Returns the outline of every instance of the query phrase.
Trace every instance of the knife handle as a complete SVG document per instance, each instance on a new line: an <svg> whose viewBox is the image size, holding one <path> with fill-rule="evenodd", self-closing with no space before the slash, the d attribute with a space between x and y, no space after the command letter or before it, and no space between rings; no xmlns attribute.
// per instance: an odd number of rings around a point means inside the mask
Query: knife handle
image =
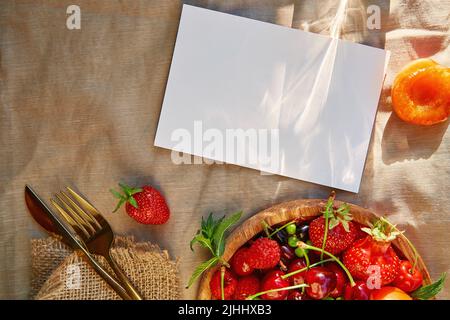
<svg viewBox="0 0 450 320"><path fill-rule="evenodd" d="M107 283L122 299L127 300L133 300L122 285L107 271L99 264L87 250L80 246L80 250L84 253L84 255L88 262L93 268Z"/></svg>

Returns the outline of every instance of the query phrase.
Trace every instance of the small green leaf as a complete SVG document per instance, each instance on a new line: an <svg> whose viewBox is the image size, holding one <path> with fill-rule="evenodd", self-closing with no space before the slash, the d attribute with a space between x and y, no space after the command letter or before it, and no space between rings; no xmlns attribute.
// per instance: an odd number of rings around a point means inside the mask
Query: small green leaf
<svg viewBox="0 0 450 320"><path fill-rule="evenodd" d="M133 207L138 208L138 205L134 197L132 196L130 196L128 200L128 201Z"/></svg>
<svg viewBox="0 0 450 320"><path fill-rule="evenodd" d="M329 223L329 230L333 229L334 228L338 225L339 225L340 221L338 219L334 218L330 218Z"/></svg>
<svg viewBox="0 0 450 320"><path fill-rule="evenodd" d="M443 288L446 277L446 273L443 273L437 281L429 285L425 286L424 286L411 293L411 296L416 299L423 300L428 300L436 296Z"/></svg>
<svg viewBox="0 0 450 320"><path fill-rule="evenodd" d="M118 203L113 211L114 214L121 206L122 206L125 201L125 200L123 197Z"/></svg>
<svg viewBox="0 0 450 320"><path fill-rule="evenodd" d="M201 264L196 268L191 276L191 277L186 288L188 288L194 283L196 279L200 277L203 273L204 272L215 265L219 260L219 258L218 257L214 257Z"/></svg>
<svg viewBox="0 0 450 320"><path fill-rule="evenodd" d="M133 188L132 190L131 188L130 195L133 195L139 193L143 191L143 189L139 188Z"/></svg>
<svg viewBox="0 0 450 320"><path fill-rule="evenodd" d="M212 242L215 247L215 255L219 257L223 255L225 244L225 232L233 225L238 222L241 217L242 213L243 212L238 212L234 214L225 218L222 218L219 223L216 227L212 238L213 240Z"/></svg>
<svg viewBox="0 0 450 320"><path fill-rule="evenodd" d="M115 198L119 199L123 199L124 197L124 196L115 190L114 189L110 189L110 191L113 195Z"/></svg>
<svg viewBox="0 0 450 320"><path fill-rule="evenodd" d="M195 243L199 243L202 246L209 249L213 255L214 253L214 251L212 247L211 241L209 238L205 238L203 234L199 233L191 240L190 245L191 250L193 250L193 246Z"/></svg>

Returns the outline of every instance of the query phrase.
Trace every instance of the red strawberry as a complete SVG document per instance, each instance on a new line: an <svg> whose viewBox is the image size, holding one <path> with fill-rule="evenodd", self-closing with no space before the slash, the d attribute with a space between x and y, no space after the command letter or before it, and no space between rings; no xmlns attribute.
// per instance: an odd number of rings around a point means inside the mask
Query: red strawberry
<svg viewBox="0 0 450 320"><path fill-rule="evenodd" d="M232 272L226 269L225 268L224 279L224 300L228 300L232 298L235 292L237 286L237 282L236 278ZM221 279L221 269L218 269L213 275L210 281L210 288L212 295L215 299L222 300Z"/></svg>
<svg viewBox="0 0 450 320"><path fill-rule="evenodd" d="M332 192L323 211L323 215L320 217L312 221L309 226L309 236L311 241L315 247L322 247L324 239L326 237L324 249L332 254L337 255L349 247L355 239L357 231L352 219L349 206L345 203L338 208L334 207L335 192ZM327 224L328 226L327 231L325 228Z"/></svg>
<svg viewBox="0 0 450 320"><path fill-rule="evenodd" d="M123 194L111 189L111 191L115 197L119 199L119 202L114 211L115 213L123 203L126 203L125 207L127 214L133 218L138 222L144 224L150 224L154 225L163 224L170 218L170 212L165 200L159 191L150 186L145 186L141 188L131 188L123 184L119 184L124 194Z"/></svg>
<svg viewBox="0 0 450 320"><path fill-rule="evenodd" d="M259 238L253 242L247 252L248 262L251 267L257 269L269 269L275 267L279 263L281 255L281 250L279 245L277 241L266 238Z"/></svg>
<svg viewBox="0 0 450 320"><path fill-rule="evenodd" d="M348 232L341 223L330 229L329 227L326 241L325 250L335 255L339 254L350 246L354 242L356 234L356 229L354 225L351 221L348 221ZM321 248L322 246L325 233L325 217L320 217L313 220L310 224L309 233L310 239L314 246Z"/></svg>
<svg viewBox="0 0 450 320"><path fill-rule="evenodd" d="M253 272L253 268L249 266L248 259L248 255L247 257L248 249L246 248L241 248L234 254L230 261L230 264L231 268L234 272L235 273L240 276L245 276L249 275Z"/></svg>
<svg viewBox="0 0 450 320"><path fill-rule="evenodd" d="M353 222L356 228L356 232L355 241L366 237L367 235L368 234L361 229L364 228L364 225L361 224L356 222Z"/></svg>
<svg viewBox="0 0 450 320"><path fill-rule="evenodd" d="M379 285L383 286L392 282L397 276L400 266L400 260L391 245L391 241L400 233L394 230L390 224L385 219L380 219L375 225L373 229L364 228L363 230L371 234L357 241L343 254L343 262L354 278L361 280L367 280L370 276L374 281L374 286L377 286L377 280L379 280ZM379 279L376 278L377 267L379 272Z"/></svg>
<svg viewBox="0 0 450 320"><path fill-rule="evenodd" d="M239 279L235 290L234 297L235 300L245 300L247 297L257 293L260 291L260 283L259 279L255 276L253 275L249 275L251 276L246 276Z"/></svg>

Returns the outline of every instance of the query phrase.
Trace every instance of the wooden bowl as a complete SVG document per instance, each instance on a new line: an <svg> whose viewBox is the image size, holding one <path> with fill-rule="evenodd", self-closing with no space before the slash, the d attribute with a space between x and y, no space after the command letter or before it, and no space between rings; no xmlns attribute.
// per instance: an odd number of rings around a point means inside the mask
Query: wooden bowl
<svg viewBox="0 0 450 320"><path fill-rule="evenodd" d="M296 219L307 221L321 214L327 200L315 199L307 199L305 200L297 200L284 203L266 209L256 214L245 221L231 233L227 239L226 246L223 258L228 261L238 249L263 230L262 220L266 221L270 226L284 223ZM357 205L349 204L354 221L367 226L379 217L374 213ZM210 278L217 268L217 266L205 272L201 279L197 297L200 300L211 300L211 294L209 286ZM414 253L408 244L404 235L400 235L393 243L400 253L401 252L406 259L413 261L414 257ZM431 284L431 278L422 258L419 255L417 265L422 273L425 285ZM340 206L343 202L335 200L335 205Z"/></svg>

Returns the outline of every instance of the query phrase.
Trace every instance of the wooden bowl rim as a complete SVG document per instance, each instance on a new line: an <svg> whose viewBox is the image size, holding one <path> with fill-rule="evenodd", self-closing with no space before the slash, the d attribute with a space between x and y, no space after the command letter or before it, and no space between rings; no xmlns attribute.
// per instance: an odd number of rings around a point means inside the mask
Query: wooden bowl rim
<svg viewBox="0 0 450 320"><path fill-rule="evenodd" d="M261 221L266 221L270 226L275 225L295 219L307 221L321 214L327 200L321 199L302 199L285 202L272 206L257 213L246 220L233 230L227 238L225 250L223 257L225 261L229 260L235 252L249 240L264 230ZM367 226L369 222L376 220L380 216L369 210L354 204L348 203L354 221ZM213 267L205 272L202 277L199 285L197 297L200 300L211 300L211 294L209 286L210 278L218 267ZM407 241L407 238L402 234L393 242L395 246L405 257L411 261L414 255ZM432 283L428 270L421 256L419 254L417 264L423 275L425 285ZM341 205L344 201L334 200L337 206Z"/></svg>

